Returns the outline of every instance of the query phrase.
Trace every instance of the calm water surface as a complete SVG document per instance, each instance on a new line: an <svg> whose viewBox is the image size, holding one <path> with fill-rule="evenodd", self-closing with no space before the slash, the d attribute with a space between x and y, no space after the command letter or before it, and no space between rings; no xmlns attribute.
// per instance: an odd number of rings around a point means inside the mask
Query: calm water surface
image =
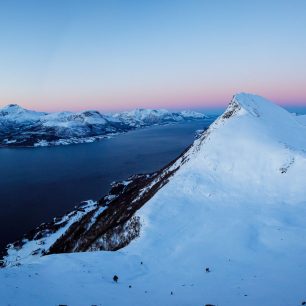
<svg viewBox="0 0 306 306"><path fill-rule="evenodd" d="M53 217L61 215L71 209L83 200L92 199L98 199L109 190L111 181L124 179L133 174L151 172L159 169L179 155L194 139L195 131L208 126L213 120L201 120L201 121L182 123L164 126L156 126L137 130L95 143L53 147L37 148L0 149L0 248L19 238L25 233L43 222L52 220Z"/></svg>

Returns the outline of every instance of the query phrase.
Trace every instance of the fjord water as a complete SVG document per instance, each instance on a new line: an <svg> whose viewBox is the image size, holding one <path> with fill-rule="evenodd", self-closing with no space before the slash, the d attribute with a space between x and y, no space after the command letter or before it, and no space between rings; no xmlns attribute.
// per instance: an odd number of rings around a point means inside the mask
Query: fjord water
<svg viewBox="0 0 306 306"><path fill-rule="evenodd" d="M213 120L208 119L162 126L155 126L133 131L94 143L64 146L33 148L0 148L0 249L19 238L25 233L43 222L51 221L53 217L61 215L70 210L82 201L89 199L98 199L109 191L111 181L122 180L133 174L153 172L162 167L175 158L193 141L196 130L208 127Z"/></svg>

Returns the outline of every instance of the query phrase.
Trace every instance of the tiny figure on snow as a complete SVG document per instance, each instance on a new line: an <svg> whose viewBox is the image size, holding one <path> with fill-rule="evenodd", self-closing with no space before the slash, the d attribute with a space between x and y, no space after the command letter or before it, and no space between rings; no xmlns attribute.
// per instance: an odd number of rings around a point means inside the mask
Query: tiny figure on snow
<svg viewBox="0 0 306 306"><path fill-rule="evenodd" d="M117 284L119 277L116 275L114 275L113 278L114 282L116 282Z"/></svg>
<svg viewBox="0 0 306 306"><path fill-rule="evenodd" d="M212 272L211 271L208 267L205 269L206 273Z"/></svg>

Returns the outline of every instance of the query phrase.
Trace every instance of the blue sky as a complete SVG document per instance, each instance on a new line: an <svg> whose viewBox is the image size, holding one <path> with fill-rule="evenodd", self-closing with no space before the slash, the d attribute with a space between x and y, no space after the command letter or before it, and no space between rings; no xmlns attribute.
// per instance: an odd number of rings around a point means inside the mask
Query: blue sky
<svg viewBox="0 0 306 306"><path fill-rule="evenodd" d="M104 110L129 109L137 107L195 108L218 107L226 104L234 93L244 91L263 95L281 104L302 105L306 103L306 1L192 1L52 1L14 1L0 1L0 31L1 37L0 60L0 106L10 103L17 103L29 108L45 110L81 109L94 108Z"/></svg>

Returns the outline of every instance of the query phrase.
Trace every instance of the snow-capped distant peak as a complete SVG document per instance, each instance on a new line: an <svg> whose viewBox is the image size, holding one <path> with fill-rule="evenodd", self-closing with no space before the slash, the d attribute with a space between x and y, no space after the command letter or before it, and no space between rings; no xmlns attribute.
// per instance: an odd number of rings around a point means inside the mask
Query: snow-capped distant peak
<svg viewBox="0 0 306 306"><path fill-rule="evenodd" d="M29 110L28 110L24 108L23 108L17 104L9 104L0 109L0 112L4 112L5 110L9 115L9 113L22 112L29 112Z"/></svg>
<svg viewBox="0 0 306 306"><path fill-rule="evenodd" d="M3 110L6 109L15 109L22 108L17 104L9 104L7 105L2 108Z"/></svg>
<svg viewBox="0 0 306 306"><path fill-rule="evenodd" d="M0 119L1 117L8 121L17 122L15 123L34 121L34 122L40 119L40 117L45 115L48 113L42 112L38 112L26 109L16 104L8 104L8 105L0 109Z"/></svg>

